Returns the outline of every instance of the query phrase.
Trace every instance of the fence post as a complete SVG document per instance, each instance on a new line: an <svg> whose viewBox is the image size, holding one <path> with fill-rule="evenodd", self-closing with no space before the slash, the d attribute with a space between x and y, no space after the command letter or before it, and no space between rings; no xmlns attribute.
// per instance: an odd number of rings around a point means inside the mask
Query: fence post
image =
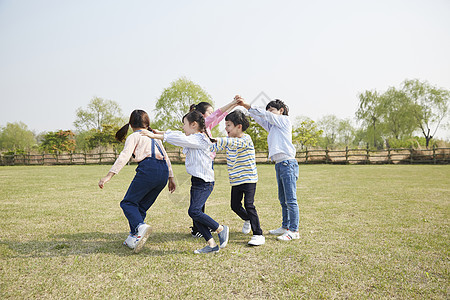
<svg viewBox="0 0 450 300"><path fill-rule="evenodd" d="M409 148L410 152L410 164L413 164L413 150L412 146Z"/></svg>
<svg viewBox="0 0 450 300"><path fill-rule="evenodd" d="M86 166L87 162L87 157L86 150L84 150L84 163Z"/></svg>
<svg viewBox="0 0 450 300"><path fill-rule="evenodd" d="M70 164L73 164L73 151L71 151L70 154Z"/></svg>
<svg viewBox="0 0 450 300"><path fill-rule="evenodd" d="M308 161L308 149L306 146L305 151L305 163L309 162Z"/></svg>
<svg viewBox="0 0 450 300"><path fill-rule="evenodd" d="M346 164L348 164L349 163L348 158L348 146L346 146L346 152L345 156L346 160Z"/></svg>
<svg viewBox="0 0 450 300"><path fill-rule="evenodd" d="M325 163L328 164L328 148L326 145L325 154L326 154L325 159Z"/></svg>
<svg viewBox="0 0 450 300"><path fill-rule="evenodd" d="M388 147L387 151L388 149L388 164L391 164L391 160L390 147Z"/></svg>
<svg viewBox="0 0 450 300"><path fill-rule="evenodd" d="M436 147L434 144L433 146L433 163L436 164L436 152L435 149L436 151Z"/></svg>
<svg viewBox="0 0 450 300"><path fill-rule="evenodd" d="M100 152L99 155L99 164L101 164L102 156L102 152Z"/></svg>
<svg viewBox="0 0 450 300"><path fill-rule="evenodd" d="M366 162L364 163L368 164L370 163L369 159L370 157L369 146L367 143L366 154Z"/></svg>

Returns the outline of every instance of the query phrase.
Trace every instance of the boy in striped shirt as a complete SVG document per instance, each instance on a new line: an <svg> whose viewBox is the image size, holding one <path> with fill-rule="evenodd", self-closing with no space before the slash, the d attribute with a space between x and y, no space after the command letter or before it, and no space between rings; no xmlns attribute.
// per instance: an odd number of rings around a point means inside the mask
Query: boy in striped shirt
<svg viewBox="0 0 450 300"><path fill-rule="evenodd" d="M242 230L243 234L248 234L252 229L253 235L248 244L254 246L262 245L266 242L261 229L258 215L254 205L254 199L258 178L256 166L254 145L250 136L244 132L249 126L249 121L243 112L239 110L235 110L227 115L225 119L226 124L225 128L228 134L228 138L217 138L217 143L211 146L211 151L216 152L220 150L226 149L228 170L230 183L232 187L231 192L231 208L244 222ZM242 199L244 195L244 207L242 207Z"/></svg>

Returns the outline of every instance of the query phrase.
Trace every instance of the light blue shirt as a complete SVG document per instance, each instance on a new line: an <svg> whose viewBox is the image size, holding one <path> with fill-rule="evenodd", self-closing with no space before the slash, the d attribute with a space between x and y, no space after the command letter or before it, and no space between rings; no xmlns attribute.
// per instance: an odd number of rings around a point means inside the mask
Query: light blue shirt
<svg viewBox="0 0 450 300"><path fill-rule="evenodd" d="M284 115L277 115L258 107L251 107L249 110L249 115L269 133L267 138L269 151L269 157L272 161L279 162L290 159L295 159L296 150L292 142L292 125L288 116Z"/></svg>
<svg viewBox="0 0 450 300"><path fill-rule="evenodd" d="M214 182L214 173L212 161L210 154L210 148L212 145L211 141L202 133L198 133L187 136L182 131L170 131L170 130L164 133L164 141L177 146L183 147L183 153L186 157L185 161L185 165L187 173L195 177L201 178L206 182Z"/></svg>

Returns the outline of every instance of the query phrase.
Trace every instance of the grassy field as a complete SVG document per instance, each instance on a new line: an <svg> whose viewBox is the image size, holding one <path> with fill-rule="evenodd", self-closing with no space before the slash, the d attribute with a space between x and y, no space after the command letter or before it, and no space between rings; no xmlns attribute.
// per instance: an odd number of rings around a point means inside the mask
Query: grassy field
<svg viewBox="0 0 450 300"><path fill-rule="evenodd" d="M189 178L181 165L174 166L179 188L172 196L165 190L150 210L146 221L152 226L152 234L142 252L136 255L121 244L127 235L128 226L119 204L134 174L134 166L127 166L101 191L97 186L98 179L107 173L109 166L72 166L0 167L0 299L39 299L127 299L160 298L197 299L287 299L291 298L320 299L346 298L357 299L397 298L402 299L449 299L449 264L450 166L399 165L367 166L301 165L298 192L300 211L300 241L281 242L266 234L266 244L259 247L247 247L250 236L241 233L242 221L230 210L229 199L230 190L225 166L216 166L216 187L207 204L207 213L220 222L231 226L230 244L216 255L194 255L192 251L203 246L204 240L191 238L187 230L192 223L187 214L189 199ZM264 232L280 226L281 218L273 165L258 165L260 179L257 187L256 204Z"/></svg>

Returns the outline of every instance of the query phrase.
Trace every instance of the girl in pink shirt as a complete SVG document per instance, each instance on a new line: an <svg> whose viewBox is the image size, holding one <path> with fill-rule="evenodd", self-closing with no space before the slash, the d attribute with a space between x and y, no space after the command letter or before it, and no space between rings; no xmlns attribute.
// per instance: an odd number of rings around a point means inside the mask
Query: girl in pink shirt
<svg viewBox="0 0 450 300"><path fill-rule="evenodd" d="M144 111L140 110L134 110L130 116L129 123L122 127L116 134L116 139L122 142L125 137L130 125L134 132L126 138L123 150L106 176L100 180L98 184L100 188L122 169L132 156L137 163L136 174L127 191L120 205L129 223L130 229L130 234L123 244L137 252L141 251L150 233L150 226L144 222L147 211L153 204L160 193L169 181L169 191L173 192L176 188L170 161L164 148L161 141L147 138L139 133L143 129L151 130L149 126L150 122L148 114Z"/></svg>
<svg viewBox="0 0 450 300"><path fill-rule="evenodd" d="M190 111L194 110L198 111L202 114L205 119L206 131L208 136L212 136L211 130L221 122L225 118L228 113L234 109L237 105L237 100L234 100L226 105L214 111L210 103L206 102L201 102L197 104L190 105ZM194 222L191 228L191 236L198 238L202 237L202 234L198 230ZM216 156L216 152L210 152L210 156L213 161ZM202 211L204 214L205 210L205 206L203 206Z"/></svg>

